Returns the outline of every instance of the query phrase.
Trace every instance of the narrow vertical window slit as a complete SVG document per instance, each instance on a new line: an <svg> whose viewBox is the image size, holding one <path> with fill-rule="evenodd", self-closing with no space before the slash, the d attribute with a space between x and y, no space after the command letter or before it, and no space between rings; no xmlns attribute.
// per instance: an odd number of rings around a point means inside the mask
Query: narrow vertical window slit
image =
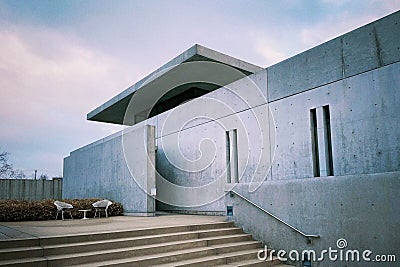
<svg viewBox="0 0 400 267"><path fill-rule="evenodd" d="M325 128L325 137L326 143L325 141L326 146L326 150L327 170L327 174L328 176L332 176L334 175L333 168L332 146L331 136L331 132L330 113L329 107L328 105L323 107L323 112Z"/></svg>
<svg viewBox="0 0 400 267"><path fill-rule="evenodd" d="M313 171L314 177L319 177L320 175L319 156L318 145L318 141L317 122L316 110L315 108L310 110L310 115L311 135L312 153L313 167Z"/></svg>

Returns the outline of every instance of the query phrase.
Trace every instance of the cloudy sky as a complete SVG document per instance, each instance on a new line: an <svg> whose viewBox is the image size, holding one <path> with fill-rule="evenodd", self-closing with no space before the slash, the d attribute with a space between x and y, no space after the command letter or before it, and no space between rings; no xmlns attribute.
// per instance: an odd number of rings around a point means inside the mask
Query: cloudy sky
<svg viewBox="0 0 400 267"><path fill-rule="evenodd" d="M121 129L115 125L86 121L86 114L98 106L196 43L263 67L271 65L335 37L400 9L400 0L301 0L207 1L156 1L48 0L0 0L0 151L7 151L11 154L8 161L31 177L35 169L50 176L62 176L63 159L69 152Z"/></svg>

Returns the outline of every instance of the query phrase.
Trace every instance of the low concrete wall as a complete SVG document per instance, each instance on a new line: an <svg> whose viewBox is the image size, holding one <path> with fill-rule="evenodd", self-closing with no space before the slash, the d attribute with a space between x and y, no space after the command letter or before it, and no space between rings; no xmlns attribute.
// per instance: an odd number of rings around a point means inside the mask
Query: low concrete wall
<svg viewBox="0 0 400 267"><path fill-rule="evenodd" d="M62 199L62 178L57 178L52 180L40 180L18 179L0 179L0 199L25 200L33 201L37 200L50 199Z"/></svg>
<svg viewBox="0 0 400 267"><path fill-rule="evenodd" d="M145 190L150 191L155 185L155 175L148 166L148 156L144 150L144 140L154 139L154 130L149 139L146 135L146 127L144 122L131 127L127 132L125 136L125 145L131 149L124 152L122 132L117 133L81 148L70 153L70 155L64 159L64 198L107 198L122 203L124 207L124 211L128 213L154 213L154 199L146 194ZM127 161L132 163L128 166Z"/></svg>
<svg viewBox="0 0 400 267"><path fill-rule="evenodd" d="M233 205L233 220L247 232L251 233L256 239L261 240L269 247L278 250L283 249L287 252L295 249L300 252L311 249L316 250L318 258L322 250L331 248L338 250L337 239L344 238L347 242L347 247L342 251L351 250L369 250L373 252L371 258L378 254L392 255L397 253L397 261L399 261L398 249L400 245L400 172L387 173L300 179L280 181L266 181L255 193L248 193L248 184L239 184L234 190L281 219L307 234L319 234L320 238L313 240L312 244L307 244L307 239L280 222L250 204L238 196L226 196L226 205ZM360 259L360 262L332 261L325 255L325 261L312 263L312 266L377 266L376 262L368 263ZM395 266L391 263L379 263L379 266Z"/></svg>

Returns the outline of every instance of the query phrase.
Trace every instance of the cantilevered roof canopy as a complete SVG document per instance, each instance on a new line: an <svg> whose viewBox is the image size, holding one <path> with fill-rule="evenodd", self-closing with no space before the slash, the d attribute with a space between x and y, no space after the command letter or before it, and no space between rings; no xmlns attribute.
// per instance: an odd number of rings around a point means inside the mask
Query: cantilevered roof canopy
<svg viewBox="0 0 400 267"><path fill-rule="evenodd" d="M157 114L179 104L184 101L178 101L196 97L229 84L246 76L254 73L262 69L262 68L196 44L155 71L89 113L86 115L88 120L120 124L131 125L139 121L131 120L124 120L125 114L132 98L135 94L135 113L139 114L140 112L147 117Z"/></svg>

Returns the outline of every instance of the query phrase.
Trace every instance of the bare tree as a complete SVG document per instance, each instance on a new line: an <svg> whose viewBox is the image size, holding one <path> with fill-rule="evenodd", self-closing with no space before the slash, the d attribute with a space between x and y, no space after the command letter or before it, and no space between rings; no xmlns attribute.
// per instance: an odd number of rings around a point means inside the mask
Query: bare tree
<svg viewBox="0 0 400 267"><path fill-rule="evenodd" d="M17 170L13 168L13 165L8 162L8 158L10 154L7 152L5 151L0 153L0 178L3 179L9 179L13 178L20 179L26 178L26 176L24 172L20 170Z"/></svg>
<svg viewBox="0 0 400 267"><path fill-rule="evenodd" d="M41 180L47 180L48 179L48 175L46 174L41 174L40 177Z"/></svg>
<svg viewBox="0 0 400 267"><path fill-rule="evenodd" d="M9 153L7 152L1 152L0 155L0 178L12 178L14 172L12 164L10 164L8 163L8 159Z"/></svg>
<svg viewBox="0 0 400 267"><path fill-rule="evenodd" d="M11 177L14 178L18 179L22 179L26 178L26 174L23 171L19 170L13 170Z"/></svg>

